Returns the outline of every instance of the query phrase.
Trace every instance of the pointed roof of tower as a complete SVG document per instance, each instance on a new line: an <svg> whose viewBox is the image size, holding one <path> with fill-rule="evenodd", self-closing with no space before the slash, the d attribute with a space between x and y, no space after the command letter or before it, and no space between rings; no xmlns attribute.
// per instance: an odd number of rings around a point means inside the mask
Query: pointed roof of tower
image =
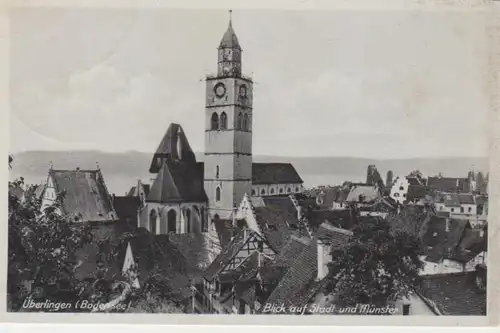
<svg viewBox="0 0 500 333"><path fill-rule="evenodd" d="M158 173L162 165L161 159L178 160L190 161L194 162L196 161L195 156L190 146L186 136L180 124L171 123L168 128L153 157L150 168L150 173Z"/></svg>
<svg viewBox="0 0 500 333"><path fill-rule="evenodd" d="M230 9L229 14L230 12L230 17L229 21L228 28L223 36L223 37L219 46L219 48L236 48L241 49L240 45L239 44L238 39L233 29L231 15L232 11Z"/></svg>

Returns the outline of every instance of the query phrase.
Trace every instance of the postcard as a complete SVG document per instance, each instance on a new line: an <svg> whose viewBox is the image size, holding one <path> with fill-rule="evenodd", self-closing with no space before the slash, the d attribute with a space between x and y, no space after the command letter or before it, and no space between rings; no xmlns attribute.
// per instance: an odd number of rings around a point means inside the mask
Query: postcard
<svg viewBox="0 0 500 333"><path fill-rule="evenodd" d="M164 1L133 5L108 1L103 3L17 5L8 8L8 123L8 202L4 227L3 321L91 322L318 325L493 325L498 311L497 262L498 170L498 71L500 63L500 11L494 2L424 1L404 5L394 1L365 1L292 4L278 1L218 3Z"/></svg>

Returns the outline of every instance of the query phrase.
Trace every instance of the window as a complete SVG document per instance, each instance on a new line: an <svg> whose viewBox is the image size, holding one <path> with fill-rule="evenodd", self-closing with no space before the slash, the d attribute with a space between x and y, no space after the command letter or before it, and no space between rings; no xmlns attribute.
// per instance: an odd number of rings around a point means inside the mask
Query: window
<svg viewBox="0 0 500 333"><path fill-rule="evenodd" d="M241 111L238 115L236 127L236 129L241 130L242 128L242 123L243 121L242 114Z"/></svg>
<svg viewBox="0 0 500 333"><path fill-rule="evenodd" d="M290 193L291 191L291 189L289 188L287 188L287 193Z"/></svg>
<svg viewBox="0 0 500 333"><path fill-rule="evenodd" d="M404 304L403 307L403 315L410 315L410 304Z"/></svg>
<svg viewBox="0 0 500 333"><path fill-rule="evenodd" d="M150 212L149 227L150 231L154 236L157 232L157 227L156 229L157 223L156 225L157 219L157 215L155 210L153 210Z"/></svg>
<svg viewBox="0 0 500 333"><path fill-rule="evenodd" d="M403 192L403 197L406 198L406 194L404 193Z"/></svg>
<svg viewBox="0 0 500 333"><path fill-rule="evenodd" d="M471 212L472 211L472 207L468 207L468 212Z"/></svg>
<svg viewBox="0 0 500 333"><path fill-rule="evenodd" d="M218 203L221 199L221 191L220 187L217 187L216 190L216 200Z"/></svg>
<svg viewBox="0 0 500 333"><path fill-rule="evenodd" d="M218 116L216 112L214 112L211 117L211 129L214 130L218 130L219 128L219 120Z"/></svg>
<svg viewBox="0 0 500 333"><path fill-rule="evenodd" d="M273 187L270 191L270 194L274 194L274 190Z"/></svg>
<svg viewBox="0 0 500 333"><path fill-rule="evenodd" d="M402 186L398 188L400 189L398 190L403 191L404 189L404 187Z"/></svg>
<svg viewBox="0 0 500 333"><path fill-rule="evenodd" d="M461 207L460 210L461 213L464 213L464 207Z"/></svg>
<svg viewBox="0 0 500 333"><path fill-rule="evenodd" d="M265 195L265 189L262 189L261 191L261 195Z"/></svg>
<svg viewBox="0 0 500 333"><path fill-rule="evenodd" d="M186 231L187 233L191 233L192 232L191 219L191 213L190 209L187 209L186 212Z"/></svg>
<svg viewBox="0 0 500 333"><path fill-rule="evenodd" d="M250 126L249 122L249 118L247 114L246 113L243 119L243 130L248 131Z"/></svg>
<svg viewBox="0 0 500 333"><path fill-rule="evenodd" d="M280 188L279 191L280 194L283 194L284 191L283 188Z"/></svg>
<svg viewBox="0 0 500 333"><path fill-rule="evenodd" d="M296 187L295 190L295 192L299 192L299 187Z"/></svg>
<svg viewBox="0 0 500 333"><path fill-rule="evenodd" d="M256 192L253 188L251 194L252 192L252 196L256 196Z"/></svg>
<svg viewBox="0 0 500 333"><path fill-rule="evenodd" d="M219 177L219 167L217 164L216 169L216 179L220 178Z"/></svg>
<svg viewBox="0 0 500 333"><path fill-rule="evenodd" d="M167 214L167 218L168 224L167 233L176 233L176 227L177 223L176 214L175 210L171 209Z"/></svg>
<svg viewBox="0 0 500 333"><path fill-rule="evenodd" d="M260 253L264 252L264 245L263 241L258 241L258 248L259 252L262 252Z"/></svg>
<svg viewBox="0 0 500 333"><path fill-rule="evenodd" d="M394 193L394 197L399 197L399 193Z"/></svg>
<svg viewBox="0 0 500 333"><path fill-rule="evenodd" d="M451 208L451 212L454 212L454 208Z"/></svg>
<svg viewBox="0 0 500 333"><path fill-rule="evenodd" d="M220 129L224 130L227 129L227 116L225 112L222 112L221 114L219 124L220 122Z"/></svg>

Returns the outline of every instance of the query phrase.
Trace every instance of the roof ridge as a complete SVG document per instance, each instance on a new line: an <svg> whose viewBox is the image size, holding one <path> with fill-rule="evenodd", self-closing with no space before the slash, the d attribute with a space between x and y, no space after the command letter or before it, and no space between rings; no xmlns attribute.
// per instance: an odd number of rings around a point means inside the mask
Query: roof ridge
<svg viewBox="0 0 500 333"><path fill-rule="evenodd" d="M324 222L320 225L320 229L321 227L331 230L329 231L334 231L351 236L353 235L353 232L349 230L344 229L336 227L333 226L328 223Z"/></svg>

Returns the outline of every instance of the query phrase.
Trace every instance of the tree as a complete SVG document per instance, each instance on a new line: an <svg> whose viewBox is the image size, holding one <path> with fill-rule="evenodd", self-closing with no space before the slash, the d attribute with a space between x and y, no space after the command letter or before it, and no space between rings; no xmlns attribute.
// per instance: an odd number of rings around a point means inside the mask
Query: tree
<svg viewBox="0 0 500 333"><path fill-rule="evenodd" d="M80 248L92 240L90 228L87 224L76 223L66 216L58 214L65 193L60 193L53 204L41 211L41 199L34 197L33 186L25 186L24 180L22 178L9 183L9 188L20 187L27 187L26 193L32 193L21 200L13 193L9 192L8 204L9 208L8 217L8 277L7 286L9 311L19 311L26 296L39 296L45 299L69 302L81 296L82 291L86 289L86 282L77 280L75 276L76 263L74 254ZM13 159L9 157L9 167Z"/></svg>
<svg viewBox="0 0 500 333"><path fill-rule="evenodd" d="M407 296L420 285L419 270L423 263L419 260L420 244L416 237L400 231L392 231L390 225L384 220L377 218L371 218L369 222L365 220L358 222L353 230L354 235L347 246L331 252L334 259L329 268L329 291L337 295L340 302L346 306L353 306L360 303L382 306L391 301Z"/></svg>

